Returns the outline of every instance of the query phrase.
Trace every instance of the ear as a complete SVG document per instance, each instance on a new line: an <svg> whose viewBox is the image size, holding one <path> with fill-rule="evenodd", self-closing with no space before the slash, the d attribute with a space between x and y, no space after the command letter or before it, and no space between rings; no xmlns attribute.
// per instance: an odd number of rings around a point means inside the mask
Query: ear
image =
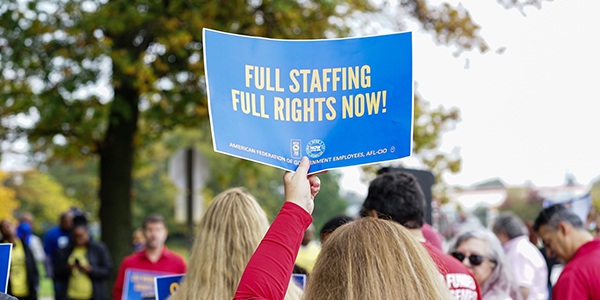
<svg viewBox="0 0 600 300"><path fill-rule="evenodd" d="M564 236L564 235L568 235L571 231L572 228L571 225L566 222L562 221L558 222L557 231L558 232Z"/></svg>
<svg viewBox="0 0 600 300"><path fill-rule="evenodd" d="M377 219L378 219L378 213L373 209L369 211L369 216L374 218Z"/></svg>

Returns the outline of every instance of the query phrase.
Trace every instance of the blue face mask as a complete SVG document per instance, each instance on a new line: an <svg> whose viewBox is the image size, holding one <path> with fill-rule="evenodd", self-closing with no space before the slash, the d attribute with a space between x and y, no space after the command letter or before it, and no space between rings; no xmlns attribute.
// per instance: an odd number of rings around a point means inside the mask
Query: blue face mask
<svg viewBox="0 0 600 300"><path fill-rule="evenodd" d="M134 243L132 244L134 251L138 252L144 249L144 243Z"/></svg>

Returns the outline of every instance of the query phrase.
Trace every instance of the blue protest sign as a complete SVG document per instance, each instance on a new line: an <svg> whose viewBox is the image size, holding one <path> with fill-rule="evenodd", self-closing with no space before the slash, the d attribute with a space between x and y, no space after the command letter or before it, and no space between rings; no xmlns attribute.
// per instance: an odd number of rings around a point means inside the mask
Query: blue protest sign
<svg viewBox="0 0 600 300"><path fill-rule="evenodd" d="M400 159L411 154L413 111L412 38L411 32L366 37L324 40L277 40L237 35L204 29L204 54L211 126L215 151L288 170L295 170L302 156L308 156L311 161L310 174L321 170Z"/></svg>
<svg viewBox="0 0 600 300"><path fill-rule="evenodd" d="M160 276L166 275L166 273L153 271L132 269L127 269L125 273L123 293L122 294L122 299L132 300L155 299L156 295L155 294L154 281L155 277Z"/></svg>
<svg viewBox="0 0 600 300"><path fill-rule="evenodd" d="M0 245L0 292L7 293L8 286L8 282L10 271L11 254L12 248L12 243L4 243Z"/></svg>
<svg viewBox="0 0 600 300"><path fill-rule="evenodd" d="M177 275L171 275L159 276L155 277L154 281L156 300L165 300L169 298L179 287L179 283L180 283L185 274L181 274Z"/></svg>

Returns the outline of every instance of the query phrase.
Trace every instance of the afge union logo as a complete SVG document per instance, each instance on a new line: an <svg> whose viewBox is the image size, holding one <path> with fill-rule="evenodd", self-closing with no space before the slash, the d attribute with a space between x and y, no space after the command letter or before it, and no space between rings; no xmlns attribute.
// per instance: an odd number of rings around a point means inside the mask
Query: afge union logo
<svg viewBox="0 0 600 300"><path fill-rule="evenodd" d="M301 144L301 140L299 139L291 139L290 141L291 157L296 159L300 159L302 157Z"/></svg>
<svg viewBox="0 0 600 300"><path fill-rule="evenodd" d="M315 158L319 157L324 153L325 149L325 144L322 140L318 139L312 139L314 140L309 141L306 146L306 151L307 155L311 158Z"/></svg>

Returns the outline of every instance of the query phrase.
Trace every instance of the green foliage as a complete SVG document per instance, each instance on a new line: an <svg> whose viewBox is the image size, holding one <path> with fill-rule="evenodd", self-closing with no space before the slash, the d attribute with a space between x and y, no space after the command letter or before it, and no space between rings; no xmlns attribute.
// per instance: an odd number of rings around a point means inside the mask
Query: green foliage
<svg viewBox="0 0 600 300"><path fill-rule="evenodd" d="M14 221L14 211L19 207L19 203L15 197L15 191L11 188L5 185L5 180L7 179L8 175L0 170L0 199L2 199L2 205L0 205L0 220L5 219L9 220Z"/></svg>
<svg viewBox="0 0 600 300"><path fill-rule="evenodd" d="M442 107L434 109L429 109L428 104L416 93L415 98L414 111L413 140L414 144L413 149L414 153L421 159L424 164L434 175L437 183L442 183L442 174L447 171L452 173L456 173L460 171L461 163L461 158L439 151L438 149L441 142L441 137L444 132L453 128L456 123L460 120L460 115L459 110L455 108L451 108L447 110Z"/></svg>
<svg viewBox="0 0 600 300"><path fill-rule="evenodd" d="M183 232L182 226L174 222L174 207L175 197L177 192L175 187L168 177L166 170L169 157L172 153L159 143L152 146L140 149L134 173L134 186L132 198L133 204L133 223L134 227L140 227L145 217L151 213L158 213L164 216L167 227L171 233Z"/></svg>
<svg viewBox="0 0 600 300"><path fill-rule="evenodd" d="M99 181L97 167L98 161L96 157L90 156L86 156L80 159L75 159L65 160L57 159L49 161L45 166L48 172L64 189L66 195L75 200L85 212L89 213L91 219L95 222L99 205L98 191Z"/></svg>
<svg viewBox="0 0 600 300"><path fill-rule="evenodd" d="M66 195L62 186L49 174L33 170L24 172L12 173L10 179L6 184L16 191L16 197L21 205L19 209L22 212L31 212L36 218L34 226L34 231L40 233L45 232L49 226L58 223L60 214L73 206L78 206L76 201Z"/></svg>
<svg viewBox="0 0 600 300"><path fill-rule="evenodd" d="M315 239L318 239L319 232L323 225L330 219L338 215L344 215L348 204L348 202L340 196L339 189L339 180L340 174L335 171L330 171L326 173L318 175L321 181L321 189L315 200L315 205L313 215L313 223L315 227L315 232L316 236Z"/></svg>

